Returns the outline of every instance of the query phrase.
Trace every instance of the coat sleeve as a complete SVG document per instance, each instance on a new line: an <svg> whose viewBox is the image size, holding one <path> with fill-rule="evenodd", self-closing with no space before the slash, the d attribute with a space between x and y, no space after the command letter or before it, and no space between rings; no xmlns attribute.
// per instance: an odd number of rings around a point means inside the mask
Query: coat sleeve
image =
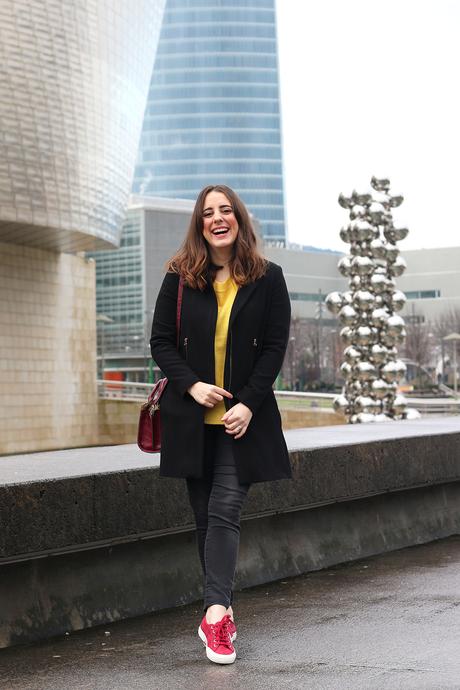
<svg viewBox="0 0 460 690"><path fill-rule="evenodd" d="M189 387L199 381L199 377L192 370L178 352L177 347L176 319L179 276L173 273L166 273L157 298L154 312L150 342L152 357L171 383L181 395L185 395Z"/></svg>
<svg viewBox="0 0 460 690"><path fill-rule="evenodd" d="M255 413L272 387L282 366L289 338L291 310L289 295L281 267L276 266L276 273L273 279L272 293L268 315L262 342L262 349L246 385L234 396L241 402L251 409Z"/></svg>

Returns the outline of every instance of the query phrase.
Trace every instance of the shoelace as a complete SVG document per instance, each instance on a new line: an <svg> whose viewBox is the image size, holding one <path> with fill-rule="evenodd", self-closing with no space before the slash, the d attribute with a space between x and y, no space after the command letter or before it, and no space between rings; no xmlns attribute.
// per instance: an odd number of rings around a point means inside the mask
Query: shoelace
<svg viewBox="0 0 460 690"><path fill-rule="evenodd" d="M213 638L217 645L225 646L229 648L232 646L230 638L230 634L228 628L228 622L230 618L227 614L222 620L215 624L211 624L210 627L213 633Z"/></svg>

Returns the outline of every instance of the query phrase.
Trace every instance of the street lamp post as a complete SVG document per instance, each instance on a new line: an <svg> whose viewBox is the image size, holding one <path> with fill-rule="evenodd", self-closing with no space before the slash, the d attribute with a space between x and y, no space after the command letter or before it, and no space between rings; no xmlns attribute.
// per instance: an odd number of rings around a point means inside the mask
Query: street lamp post
<svg viewBox="0 0 460 690"><path fill-rule="evenodd" d="M296 340L294 336L291 336L290 339L291 350L290 367L291 390L294 390L294 384L295 362L295 340Z"/></svg>
<svg viewBox="0 0 460 690"><path fill-rule="evenodd" d="M453 357L454 379L454 391L456 397L457 395L458 386L457 379L457 344L460 339L460 334L456 333L452 333L442 339L445 341L453 343Z"/></svg>

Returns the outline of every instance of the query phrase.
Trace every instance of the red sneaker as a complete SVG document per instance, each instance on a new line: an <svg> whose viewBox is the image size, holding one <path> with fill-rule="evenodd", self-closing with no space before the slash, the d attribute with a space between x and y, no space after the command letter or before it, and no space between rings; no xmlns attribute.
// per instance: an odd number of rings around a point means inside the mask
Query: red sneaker
<svg viewBox="0 0 460 690"><path fill-rule="evenodd" d="M209 624L206 620L206 616L204 616L198 629L198 634L206 648L206 654L208 659L214 663L225 664L229 664L234 662L236 657L236 653L234 649L230 635L228 621L232 619L226 614L220 621L214 624Z"/></svg>
<svg viewBox="0 0 460 690"><path fill-rule="evenodd" d="M228 625L228 629L230 634L230 638L232 642L236 639L237 635L237 631L236 626L234 622L231 618L229 618Z"/></svg>

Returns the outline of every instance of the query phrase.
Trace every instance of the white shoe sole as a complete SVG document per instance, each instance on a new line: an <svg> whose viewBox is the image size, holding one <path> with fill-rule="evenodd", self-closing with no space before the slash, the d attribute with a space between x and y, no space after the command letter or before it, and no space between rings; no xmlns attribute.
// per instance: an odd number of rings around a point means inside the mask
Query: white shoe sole
<svg viewBox="0 0 460 690"><path fill-rule="evenodd" d="M230 664L235 662L236 656L236 652L226 655L222 655L218 654L208 647L207 643L206 636L200 625L198 629L198 634L206 649L206 655L209 660L215 663L220 664Z"/></svg>

